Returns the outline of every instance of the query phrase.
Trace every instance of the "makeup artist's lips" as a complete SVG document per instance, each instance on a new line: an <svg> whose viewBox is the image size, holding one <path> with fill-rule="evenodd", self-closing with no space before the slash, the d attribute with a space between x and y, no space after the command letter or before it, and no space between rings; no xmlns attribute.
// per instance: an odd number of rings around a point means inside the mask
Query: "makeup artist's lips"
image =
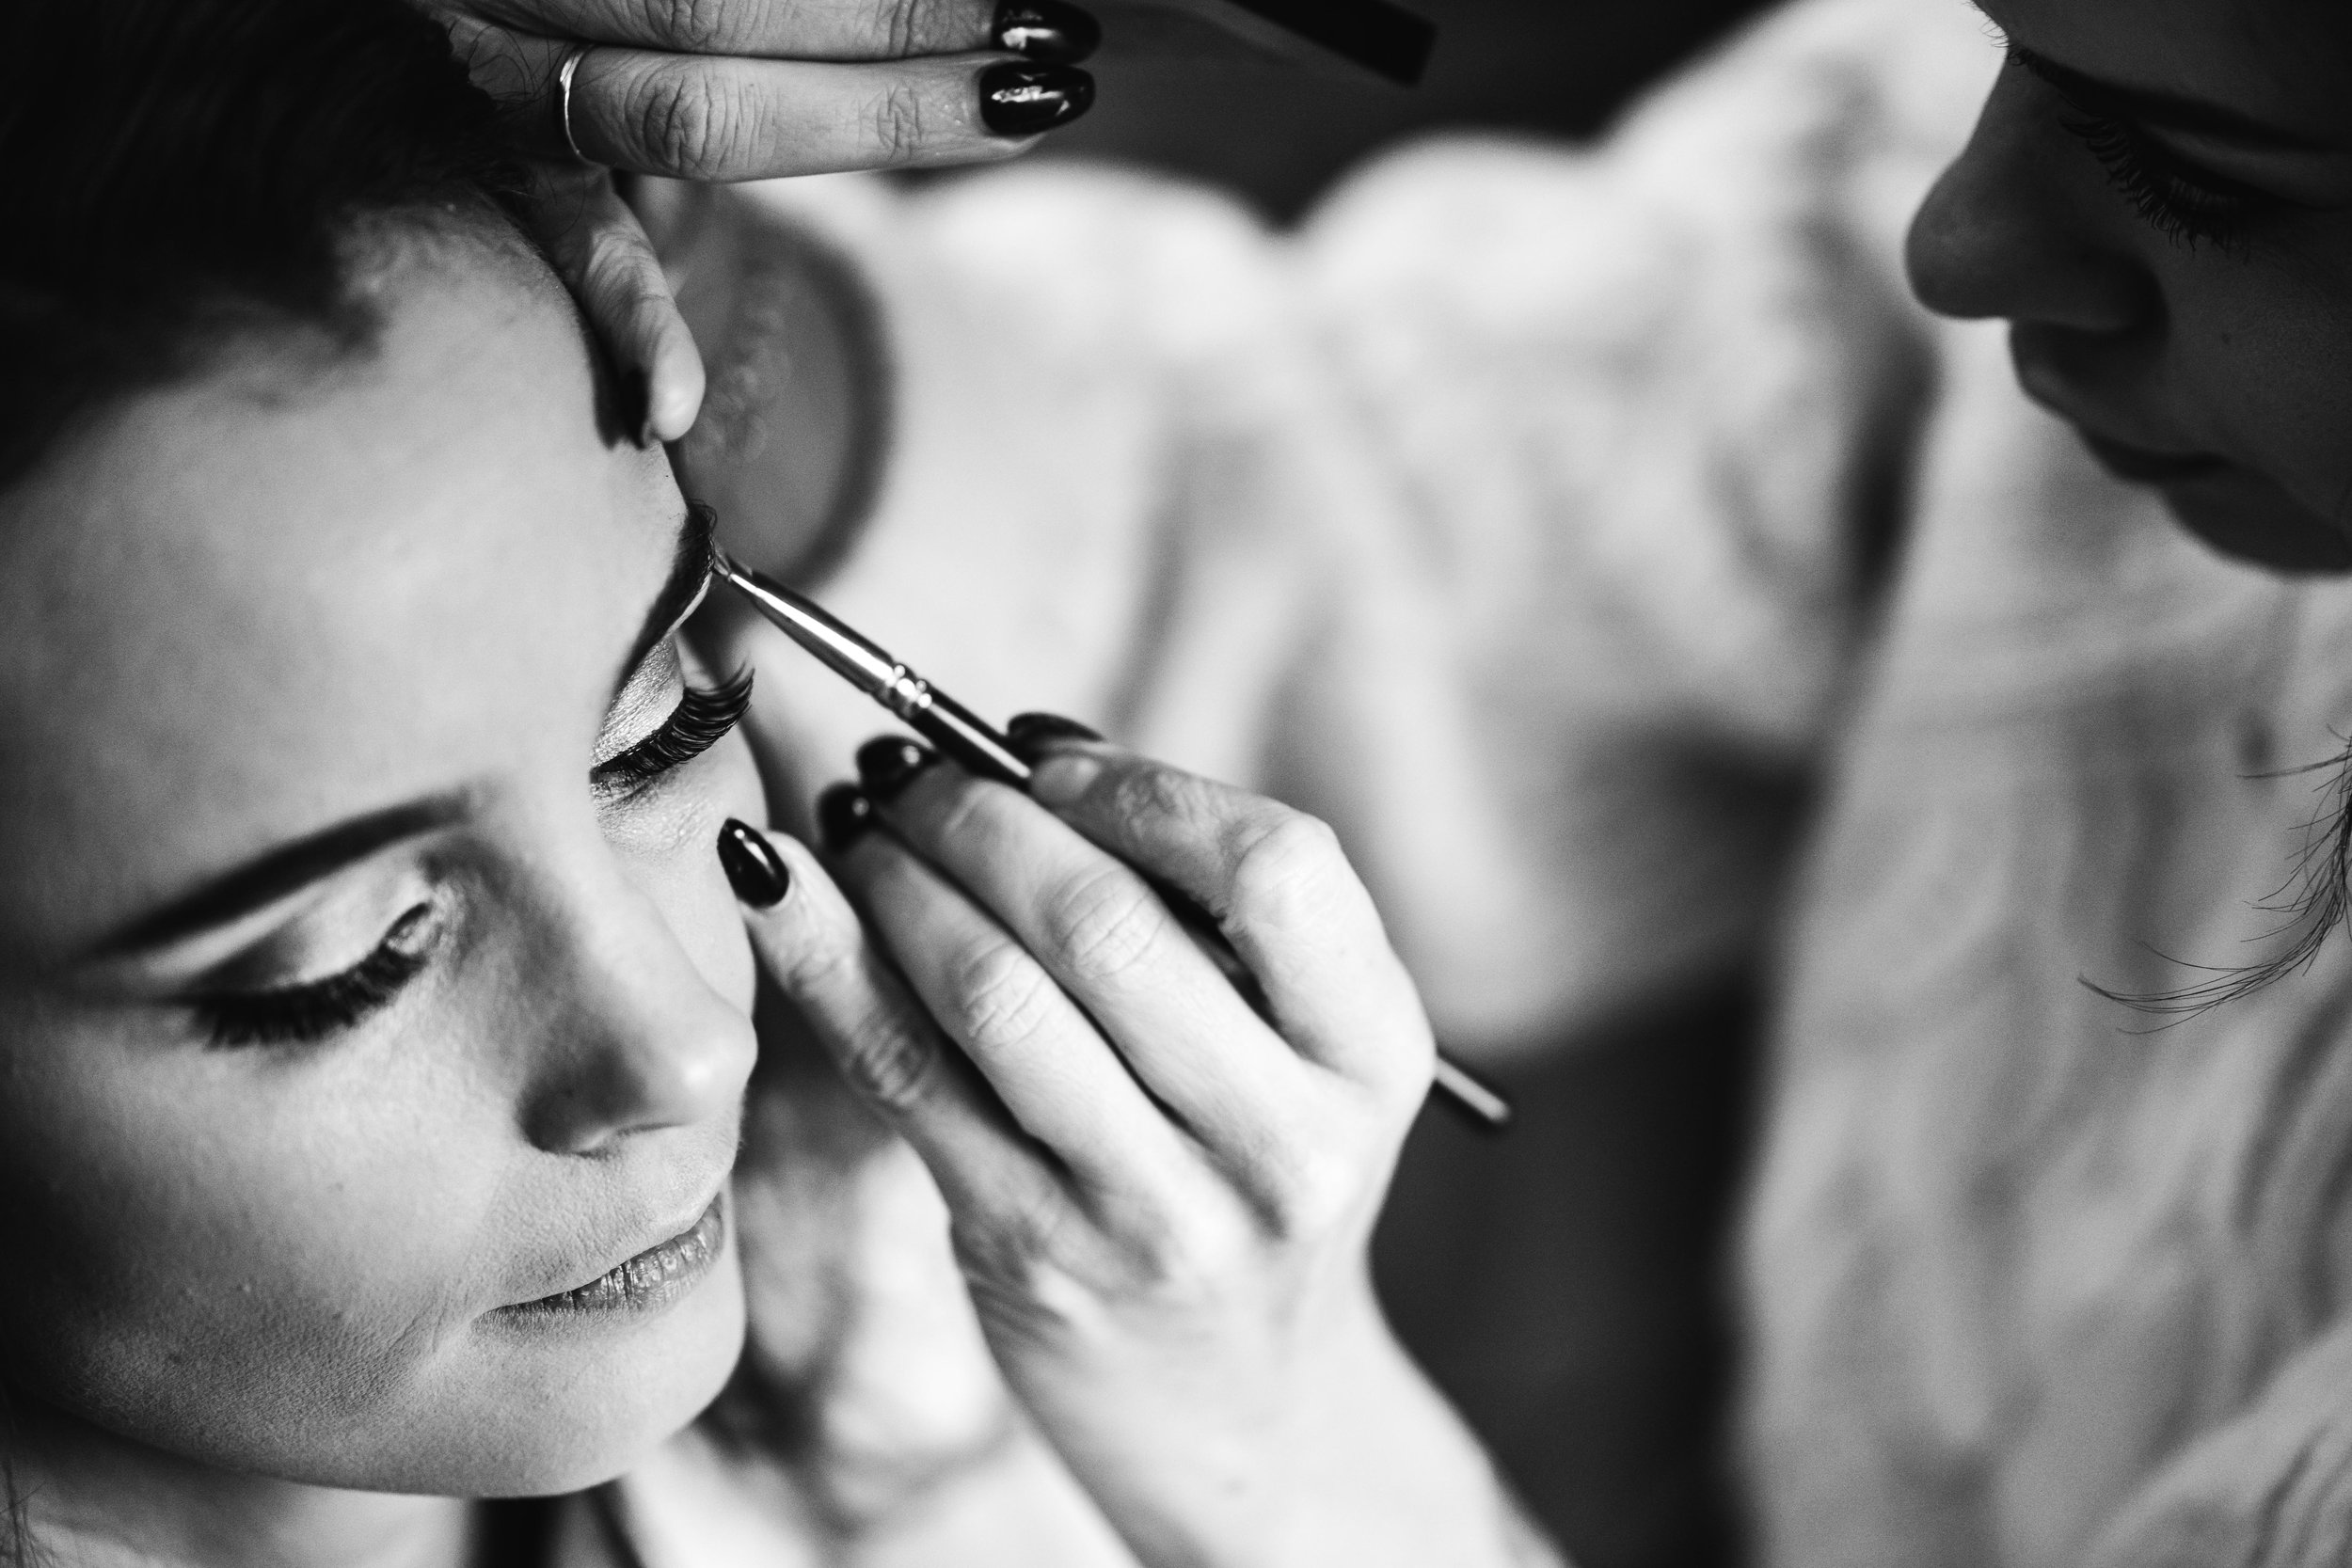
<svg viewBox="0 0 2352 1568"><path fill-rule="evenodd" d="M643 1313L660 1310L692 1291L708 1274L723 1251L725 1235L724 1194L714 1198L692 1226L678 1234L629 1259L590 1282L562 1292L498 1309L497 1316L524 1319L612 1313Z"/></svg>
<svg viewBox="0 0 2352 1568"><path fill-rule="evenodd" d="M2216 475L2231 466L2223 459L2208 454L2160 451L2123 441L2106 434L2074 408L2063 378L2022 328L2012 331L2012 358L2019 384L2029 399L2069 424L2095 459L2112 474L2129 483L2160 485L2189 482Z"/></svg>
<svg viewBox="0 0 2352 1568"><path fill-rule="evenodd" d="M2114 475L2128 482L2157 485L2183 483L2212 476L2229 467L2223 459L2204 455L2166 453L2135 447L2103 437L2077 424L2076 433L2094 457Z"/></svg>

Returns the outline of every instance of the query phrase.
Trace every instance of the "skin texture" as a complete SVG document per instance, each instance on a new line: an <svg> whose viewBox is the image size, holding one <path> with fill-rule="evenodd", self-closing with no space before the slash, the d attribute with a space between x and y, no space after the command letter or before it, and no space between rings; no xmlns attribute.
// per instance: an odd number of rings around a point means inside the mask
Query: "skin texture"
<svg viewBox="0 0 2352 1568"><path fill-rule="evenodd" d="M953 1211L956 1249L999 1365L1117 1531L1150 1563L1518 1563L1546 1558L1476 1445L1393 1342L1369 1289L1365 1240L1431 1071L1427 1022L1330 832L1292 811L1102 747L1047 762L1033 799L936 768L829 866L780 837L790 893L763 911L738 907L712 851L726 816L758 818L758 785L736 740L629 794L595 786L591 770L657 729L695 671L667 640L633 670L630 649L677 557L682 501L661 456L604 436L580 325L549 273L497 243L375 235L380 342L357 358L259 338L192 381L108 409L0 505L0 1243L15 1261L0 1310L11 1447L40 1541L82 1562L451 1568L466 1560L467 1497L569 1490L614 1476L706 1406L738 1356L745 1307L734 1252L662 1312L520 1320L501 1309L580 1286L691 1226L728 1180L753 1050L754 952L856 1086L927 1160ZM343 971L407 930L423 967L379 1010L311 1041L226 1045L191 997L282 987ZM430 823L230 919L156 924L227 871L327 827L418 801ZM1149 867L1216 912L1272 1002L1262 1020L1195 947L1129 863ZM1016 1545L1043 1528L1018 1498L988 1517Z"/></svg>
<svg viewBox="0 0 2352 1568"><path fill-rule="evenodd" d="M517 129L543 157L532 210L536 233L628 372L644 379L644 435L675 441L693 424L704 391L702 360L644 234L600 166L690 180L736 181L850 169L938 166L995 161L1020 154L1040 138L996 136L980 119L979 73L1014 56L996 45L997 0L802 0L787 7L753 0L652 6L628 0L416 0L447 28L477 84L504 104ZM596 167L577 163L562 136L561 65L579 48L594 49L574 69L569 120L572 139Z"/></svg>
<svg viewBox="0 0 2352 1568"><path fill-rule="evenodd" d="M2352 11L2331 0L1987 0L1981 8L2010 41L2058 69L2039 73L2011 55L1966 150L1934 188L1912 228L1908 261L1920 298L1948 315L2008 318L2021 382L2030 395L2093 437L2092 451L2117 467L2112 442L2169 457L2211 458L2202 471L2164 477L2161 487L2181 522L2223 552L2292 571L2352 569ZM2226 243L2169 234L2136 211L2080 129L2104 105L2065 76L2070 71L2109 90L2162 94L2250 122L2250 134L2227 134L2135 111L2115 116L2167 157L2255 193L2252 208Z"/></svg>
<svg viewBox="0 0 2352 1568"><path fill-rule="evenodd" d="M591 790L590 767L658 727L680 695L675 644L625 671L633 638L671 569L683 505L660 456L601 438L578 319L545 268L472 239L404 245L373 287L384 325L374 353L337 359L306 343L256 343L193 382L119 404L0 501L0 1244L13 1260L0 1317L17 1458L41 1517L194 1561L273 1539L292 1562L440 1537L387 1501L344 1508L325 1488L489 1494L568 1489L612 1475L705 1405L734 1362L743 1312L732 1243L699 1288L660 1313L520 1323L497 1309L579 1285L689 1227L726 1182L750 1061L753 960L711 845L725 816L756 814L758 787L736 741L622 799ZM420 905L434 934L424 970L383 1010L318 1042L216 1048L185 998L204 986L278 987L344 969ZM445 819L227 926L127 952L117 939L155 909L262 851L355 816L419 799L449 801Z"/></svg>

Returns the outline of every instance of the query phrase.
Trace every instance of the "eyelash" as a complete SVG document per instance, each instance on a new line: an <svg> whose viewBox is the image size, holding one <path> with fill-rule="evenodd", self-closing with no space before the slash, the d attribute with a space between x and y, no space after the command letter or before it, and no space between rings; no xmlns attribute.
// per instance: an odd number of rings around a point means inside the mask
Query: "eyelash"
<svg viewBox="0 0 2352 1568"><path fill-rule="evenodd" d="M313 981L278 989L206 999L197 1006L215 1049L311 1042L354 1024L391 1001L424 967L433 944L430 938L411 944L411 940L431 911L421 904L401 915L373 952L348 970Z"/></svg>
<svg viewBox="0 0 2352 1568"><path fill-rule="evenodd" d="M2193 167L2129 124L2107 116L2077 112L2063 119L2063 127L2079 139L2105 168L2109 182L2141 218L2173 242L2191 247L2202 241L2228 254L2243 248L2245 225L2263 209L2264 199L2256 193Z"/></svg>
<svg viewBox="0 0 2352 1568"><path fill-rule="evenodd" d="M673 712L659 729L595 769L591 778L599 789L624 791L638 788L715 746L738 725L750 705L754 673L748 669L713 689L688 687Z"/></svg>
<svg viewBox="0 0 2352 1568"><path fill-rule="evenodd" d="M431 911L421 904L401 915L373 952L346 971L295 986L204 999L197 1006L214 1049L309 1043L351 1027L390 1002L426 965L433 942L410 941ZM748 709L754 675L749 670L714 689L689 687L662 726L594 771L594 783L608 789L629 790L643 785L707 751L735 728Z"/></svg>

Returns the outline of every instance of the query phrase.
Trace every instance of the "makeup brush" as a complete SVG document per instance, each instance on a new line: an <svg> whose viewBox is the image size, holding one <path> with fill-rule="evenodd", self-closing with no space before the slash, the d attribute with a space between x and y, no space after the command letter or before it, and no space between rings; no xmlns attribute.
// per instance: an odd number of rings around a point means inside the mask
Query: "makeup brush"
<svg viewBox="0 0 2352 1568"><path fill-rule="evenodd" d="M742 566L715 546L711 553L717 574L776 627L969 771L1026 791L1033 771L1000 733L875 643L802 594ZM1506 1097L1441 1053L1436 1063L1434 1089L1482 1131L1498 1132L1509 1126L1514 1112ZM1156 879L1147 879L1228 977L1263 1014L1266 1010L1262 990L1206 912L1188 897Z"/></svg>

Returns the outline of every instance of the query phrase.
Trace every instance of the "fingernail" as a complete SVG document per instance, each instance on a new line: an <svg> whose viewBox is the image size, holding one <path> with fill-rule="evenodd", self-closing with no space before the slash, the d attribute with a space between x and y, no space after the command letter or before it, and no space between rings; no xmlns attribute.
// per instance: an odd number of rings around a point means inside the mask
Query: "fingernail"
<svg viewBox="0 0 2352 1568"><path fill-rule="evenodd" d="M1038 712L1018 714L1008 722L1006 733L1010 749L1025 761L1034 763L1052 749L1055 742L1064 740L1099 741L1104 738L1100 734L1083 723L1056 714Z"/></svg>
<svg viewBox="0 0 2352 1568"><path fill-rule="evenodd" d="M917 775L940 759L935 752L901 736L882 736L865 743L856 753L856 764L863 791L873 801L887 805L894 801Z"/></svg>
<svg viewBox="0 0 2352 1568"><path fill-rule="evenodd" d="M1091 55L1099 46L1103 33L1099 23L1089 12L1061 0L1003 0L996 10L993 36L998 47L1045 64L1073 64Z"/></svg>
<svg viewBox="0 0 2352 1568"><path fill-rule="evenodd" d="M1055 129L1081 117L1093 102L1094 83L1089 72L1066 66L1000 63L981 71L978 81L981 118L990 131L1000 136L1025 136Z"/></svg>
<svg viewBox="0 0 2352 1568"><path fill-rule="evenodd" d="M770 909L782 901L790 889L790 872L774 847L762 835L739 819L728 818L718 835L718 857L738 899L757 909Z"/></svg>
<svg viewBox="0 0 2352 1568"><path fill-rule="evenodd" d="M837 855L846 851L873 827L873 805L855 784L838 784L829 787L818 798L816 813L821 840L828 851Z"/></svg>

